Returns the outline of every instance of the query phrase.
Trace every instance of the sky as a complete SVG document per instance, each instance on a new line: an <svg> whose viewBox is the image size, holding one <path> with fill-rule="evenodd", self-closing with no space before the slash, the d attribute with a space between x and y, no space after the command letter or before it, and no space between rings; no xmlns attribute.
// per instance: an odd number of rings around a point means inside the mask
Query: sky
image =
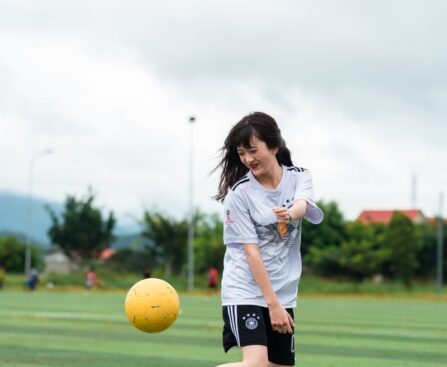
<svg viewBox="0 0 447 367"><path fill-rule="evenodd" d="M447 42L446 1L388 0L313 0L201 1L197 0L141 1L33 1L7 0L0 2L0 189L60 202L68 195L83 196L90 185L97 194L96 204L106 211L114 211L121 224L134 223L145 210L160 210L179 219L188 215L190 149L193 145L193 204L208 213L219 213L223 207L211 198L217 191L218 174L209 174L218 162L220 147L232 126L251 111L263 111L276 118L296 166L308 168L312 172L316 199L336 201L346 219L354 219L363 209L406 209L417 206L429 217L439 213L441 192L447 193L447 123ZM191 116L197 118L193 125L188 122ZM50 148L51 154L41 155Z"/></svg>

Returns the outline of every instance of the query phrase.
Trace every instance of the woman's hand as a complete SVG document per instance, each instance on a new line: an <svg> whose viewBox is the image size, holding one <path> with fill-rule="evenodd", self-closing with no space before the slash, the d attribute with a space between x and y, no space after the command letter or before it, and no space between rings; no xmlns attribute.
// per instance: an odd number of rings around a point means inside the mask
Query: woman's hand
<svg viewBox="0 0 447 367"><path fill-rule="evenodd" d="M291 316L282 305L278 302L273 305L269 306L269 313L273 330L279 333L289 333L289 334L293 333L294 326L294 322Z"/></svg>
<svg viewBox="0 0 447 367"><path fill-rule="evenodd" d="M276 216L278 225L279 224L287 224L290 222L287 208L281 207L274 207L273 210L273 212Z"/></svg>
<svg viewBox="0 0 447 367"><path fill-rule="evenodd" d="M272 210L275 215L276 215L278 224L286 224L290 223L289 213L293 220L297 220L305 216L307 209L308 204L306 200L302 199L297 199L290 208L280 207L274 207Z"/></svg>
<svg viewBox="0 0 447 367"><path fill-rule="evenodd" d="M289 213L288 212L286 208L282 207L274 207L273 209L273 213L275 214L277 219L277 223L276 223L278 231L282 239L287 233L287 225L290 221Z"/></svg>

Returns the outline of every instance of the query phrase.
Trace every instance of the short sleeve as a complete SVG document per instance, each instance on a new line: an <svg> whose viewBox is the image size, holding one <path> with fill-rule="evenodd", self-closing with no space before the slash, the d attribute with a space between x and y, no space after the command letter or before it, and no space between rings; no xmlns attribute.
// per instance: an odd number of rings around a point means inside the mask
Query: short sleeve
<svg viewBox="0 0 447 367"><path fill-rule="evenodd" d="M295 191L294 200L302 199L306 200L308 204L306 213L304 217L307 220L311 223L315 224L319 224L323 221L324 215L323 211L316 205L314 198L313 185L312 176L308 170L304 170L303 172L297 172L297 181Z"/></svg>
<svg viewBox="0 0 447 367"><path fill-rule="evenodd" d="M227 245L234 244L255 243L259 242L255 228L250 216L248 207L244 202L242 198L238 196L235 192L230 191L226 197L224 203L224 244Z"/></svg>

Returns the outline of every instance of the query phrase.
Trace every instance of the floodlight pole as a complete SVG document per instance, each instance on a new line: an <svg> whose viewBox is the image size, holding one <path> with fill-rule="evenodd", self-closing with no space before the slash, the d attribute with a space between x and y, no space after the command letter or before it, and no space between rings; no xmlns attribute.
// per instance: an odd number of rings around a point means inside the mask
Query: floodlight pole
<svg viewBox="0 0 447 367"><path fill-rule="evenodd" d="M24 266L25 275L29 273L31 269L31 248L32 226L32 201L33 181L34 167L36 160L44 156L48 155L52 153L52 149L48 149L41 152L32 157L29 168L28 194L27 207L27 226L26 237L25 260L25 268Z"/></svg>
<svg viewBox="0 0 447 367"><path fill-rule="evenodd" d="M191 292L194 288L194 223L194 153L194 141L193 126L196 119L193 115L189 118L190 128L190 140L189 163L189 209L188 232L188 288Z"/></svg>
<svg viewBox="0 0 447 367"><path fill-rule="evenodd" d="M444 235L443 230L444 225L443 212L442 214L443 208L443 193L440 193L439 200L439 214L437 224L437 283L437 295L441 295L442 291L443 279L443 239Z"/></svg>

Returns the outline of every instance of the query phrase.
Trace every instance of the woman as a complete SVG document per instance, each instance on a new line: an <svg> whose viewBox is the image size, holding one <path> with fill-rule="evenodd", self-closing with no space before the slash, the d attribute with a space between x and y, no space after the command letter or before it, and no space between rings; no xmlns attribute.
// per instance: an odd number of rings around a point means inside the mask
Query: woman
<svg viewBox="0 0 447 367"><path fill-rule="evenodd" d="M223 345L226 353L233 345L242 348L243 362L226 364L219 367L245 367L290 366L295 364L293 309L296 305L297 287L301 272L300 240L301 236L301 218L317 224L323 220L323 212L314 204L312 179L308 170L294 166L275 119L264 113L256 112L246 116L231 129L222 149L222 157L217 167L222 169L216 200L224 202L224 241L226 248L222 281L222 299L224 326L223 335Z"/></svg>

